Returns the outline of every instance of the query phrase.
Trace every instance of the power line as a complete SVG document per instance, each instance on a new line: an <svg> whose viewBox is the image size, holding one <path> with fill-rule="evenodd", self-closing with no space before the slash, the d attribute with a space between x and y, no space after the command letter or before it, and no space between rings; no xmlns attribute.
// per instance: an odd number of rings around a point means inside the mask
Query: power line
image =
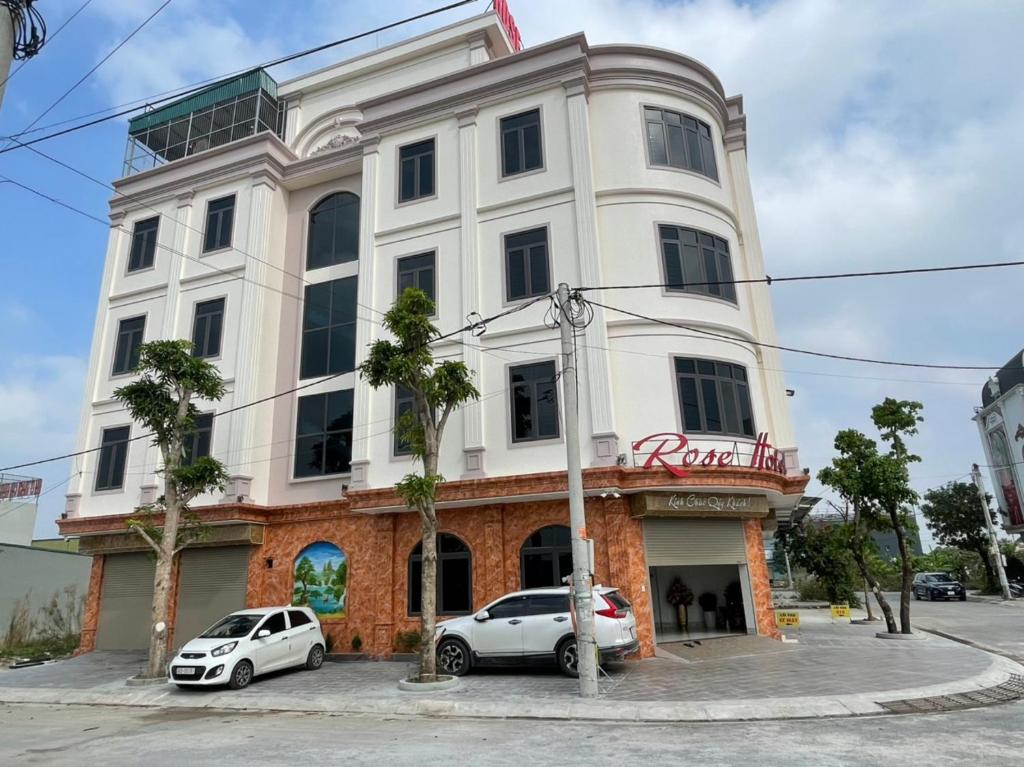
<svg viewBox="0 0 1024 767"><path fill-rule="evenodd" d="M246 72L261 68L265 69L379 33L472 3L478 0L459 0L438 8L401 19L376 28L276 59L214 79L212 85L207 81L165 97L149 101L144 106L153 106L197 93L208 88L214 88L226 79L230 79L240 72ZM136 112L142 106L134 106L99 118L23 142L22 147L42 142ZM19 146L8 146L0 150L1 154L20 148ZM12 139L24 136L28 129L7 138Z"/></svg>
<svg viewBox="0 0 1024 767"><path fill-rule="evenodd" d="M759 341L734 337L660 319L590 300L589 303L602 308L639 319L700 334L704 336L721 339L734 343L749 344L754 346L824 358L881 365L916 368L970 370L992 370L999 369L1001 365L975 366L894 361L843 355L765 343Z"/></svg>
<svg viewBox="0 0 1024 767"><path fill-rule="evenodd" d="M81 6L68 17L64 21L51 35L47 35L46 42L51 43L69 23L83 11L93 0L85 0ZM7 77L0 83L0 90L27 64L27 59L19 61L19 65L9 73Z"/></svg>

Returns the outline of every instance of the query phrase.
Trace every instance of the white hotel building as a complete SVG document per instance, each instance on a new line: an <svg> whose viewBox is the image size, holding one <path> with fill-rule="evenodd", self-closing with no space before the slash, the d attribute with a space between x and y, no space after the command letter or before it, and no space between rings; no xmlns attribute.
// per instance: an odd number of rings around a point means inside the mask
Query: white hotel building
<svg viewBox="0 0 1024 767"><path fill-rule="evenodd" d="M366 652L387 656L397 631L414 627L419 603L418 517L402 507L390 488L414 466L390 432L402 399L392 390L372 390L354 373L400 288L413 283L434 295L440 332L461 328L471 313L490 316L557 287L663 284L671 287L586 293L599 302L687 327L683 330L599 308L579 339L581 445L596 579L621 587L636 609L642 655L680 628L665 593L675 578L718 599L714 615L690 610L691 631L775 633L761 536L798 503L807 479L798 465L778 354L769 291L760 283L710 284L765 276L747 167L746 124L741 97L729 97L711 70L681 53L629 45L590 46L582 33L517 51L499 17L486 13L278 84L261 69L133 119L124 176L118 181L77 447L96 448L76 465L61 529L95 555L83 649L146 646L153 565L124 523L126 515L161 494L158 452L132 422L112 392L130 378L139 343L162 338L190 338L227 380L227 396L201 408L211 414L260 403L202 421L190 451L220 458L232 477L227 491L196 503L213 534L181 557L173 634L182 641L227 610L292 600L294 564L313 547L346 566L340 595L322 611L325 629L344 650L358 635ZM475 373L482 400L457 412L448 426L442 455L440 607L445 615L471 612L510 590L556 582L567 564L568 524L557 332L545 325L546 302L491 323L484 334L438 343L436 355L462 358ZM664 433L685 435L700 454L686 472L667 469L685 458L675 437L633 444ZM762 433L781 451L785 464L753 460ZM664 462L647 460L660 441Z"/></svg>

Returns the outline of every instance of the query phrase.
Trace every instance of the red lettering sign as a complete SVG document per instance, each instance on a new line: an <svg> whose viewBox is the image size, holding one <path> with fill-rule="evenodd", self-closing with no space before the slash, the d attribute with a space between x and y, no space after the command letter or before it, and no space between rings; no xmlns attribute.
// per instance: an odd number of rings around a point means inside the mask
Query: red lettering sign
<svg viewBox="0 0 1024 767"><path fill-rule="evenodd" d="M705 451L693 446L685 435L674 433L657 433L634 442L631 447L643 460L641 465L645 470L661 466L676 477L683 478L689 476L688 468L695 465L707 468L723 468L734 465L742 465L738 443L734 443L733 450L717 452L713 447ZM782 452L771 445L767 433L759 433L751 451L748 468L786 475L786 460Z"/></svg>
<svg viewBox="0 0 1024 767"><path fill-rule="evenodd" d="M523 46L520 32L513 16L509 8L508 0L495 0L494 4L494 8L497 15L508 35L514 51L517 52L521 51Z"/></svg>

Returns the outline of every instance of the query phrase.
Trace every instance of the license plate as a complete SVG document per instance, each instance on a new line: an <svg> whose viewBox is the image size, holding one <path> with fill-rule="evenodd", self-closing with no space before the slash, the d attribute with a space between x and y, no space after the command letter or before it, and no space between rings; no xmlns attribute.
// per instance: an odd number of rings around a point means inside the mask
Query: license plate
<svg viewBox="0 0 1024 767"><path fill-rule="evenodd" d="M953 589L947 589L947 592L951 594L955 593L955 590Z"/></svg>
<svg viewBox="0 0 1024 767"><path fill-rule="evenodd" d="M191 676L196 674L196 669L189 667L181 667L176 669L176 674L180 676Z"/></svg>

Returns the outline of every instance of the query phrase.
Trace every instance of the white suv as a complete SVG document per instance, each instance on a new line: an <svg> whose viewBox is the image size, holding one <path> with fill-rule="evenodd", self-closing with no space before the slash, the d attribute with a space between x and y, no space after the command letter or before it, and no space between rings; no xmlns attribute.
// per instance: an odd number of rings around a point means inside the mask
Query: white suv
<svg viewBox="0 0 1024 767"><path fill-rule="evenodd" d="M289 607L244 609L229 615L183 646L170 663L169 676L180 688L226 684L233 689L245 688L257 675L289 667L304 666L308 669L317 669L323 664L326 644L316 615L309 607Z"/></svg>
<svg viewBox="0 0 1024 767"><path fill-rule="evenodd" d="M571 676L577 676L577 647L570 607L569 587L531 589L506 595L488 605L474 615L442 621L438 624L436 639L439 669L446 674L461 676L475 666L557 662L563 672ZM636 621L628 601L614 588L595 586L594 593L596 636L602 662L618 660L636 652L639 646L636 634Z"/></svg>

